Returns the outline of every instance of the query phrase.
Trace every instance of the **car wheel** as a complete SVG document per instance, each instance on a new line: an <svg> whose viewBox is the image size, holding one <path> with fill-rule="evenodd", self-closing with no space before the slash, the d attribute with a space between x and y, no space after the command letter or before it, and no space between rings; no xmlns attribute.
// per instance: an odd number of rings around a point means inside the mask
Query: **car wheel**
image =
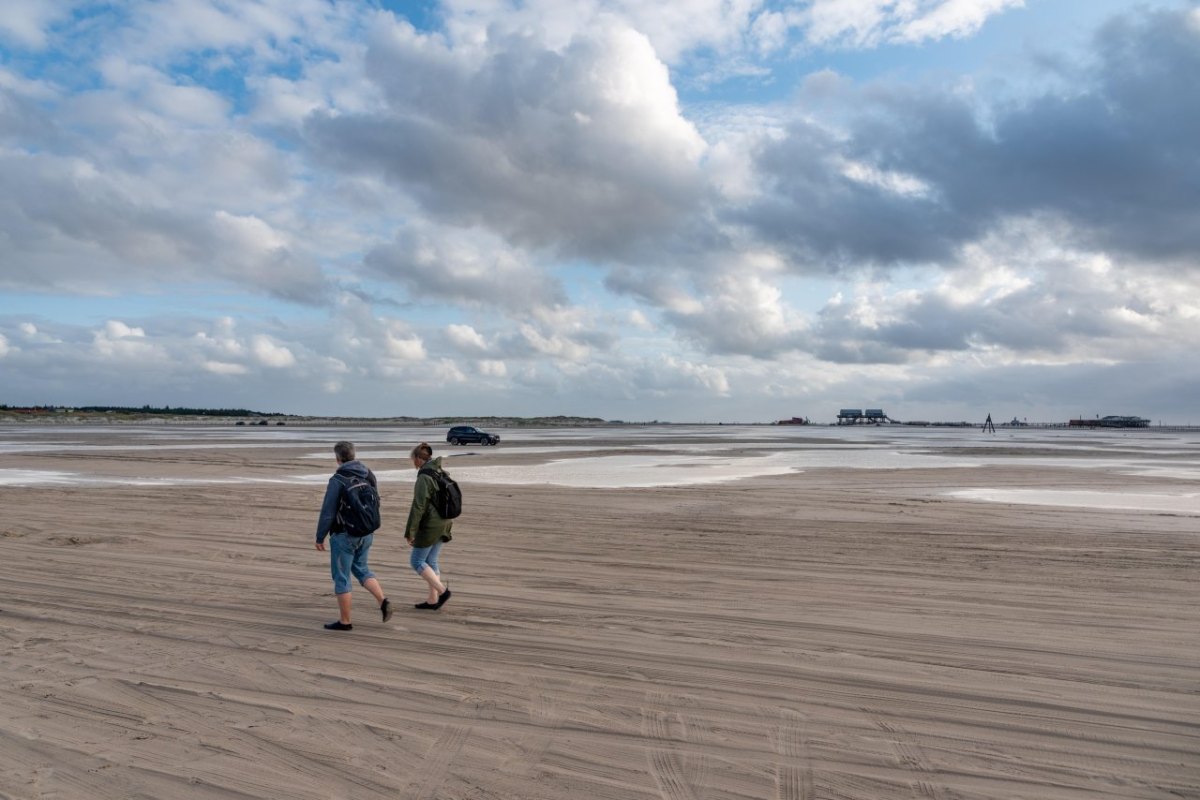
<svg viewBox="0 0 1200 800"><path fill-rule="evenodd" d="M459 440L457 437L453 437L449 439L449 443L456 446L459 444Z"/></svg>

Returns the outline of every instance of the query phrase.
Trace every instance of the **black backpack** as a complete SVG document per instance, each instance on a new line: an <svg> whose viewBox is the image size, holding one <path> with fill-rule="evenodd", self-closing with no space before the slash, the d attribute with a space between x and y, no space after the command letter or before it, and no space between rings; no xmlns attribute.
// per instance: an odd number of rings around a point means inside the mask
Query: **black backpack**
<svg viewBox="0 0 1200 800"><path fill-rule="evenodd" d="M434 508L443 519L453 519L459 517L462 512L462 494L458 484L443 471L439 471L431 468L422 468L418 473L428 475L433 478L437 488L433 500Z"/></svg>
<svg viewBox="0 0 1200 800"><path fill-rule="evenodd" d="M365 536L377 530L381 526L380 503L380 496L373 480L374 476L369 472L367 478L339 469L336 474L343 479L343 491L339 500L337 520L347 533L353 536Z"/></svg>

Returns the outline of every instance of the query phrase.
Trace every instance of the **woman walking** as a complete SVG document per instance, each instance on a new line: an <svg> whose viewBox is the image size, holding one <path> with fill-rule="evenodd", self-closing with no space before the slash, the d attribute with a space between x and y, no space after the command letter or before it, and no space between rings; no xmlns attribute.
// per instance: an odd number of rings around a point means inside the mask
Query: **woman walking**
<svg viewBox="0 0 1200 800"><path fill-rule="evenodd" d="M425 602L415 604L415 608L425 610L439 610L451 596L450 589L441 581L438 556L443 544L451 540L452 521L442 518L435 507L434 499L437 491L437 482L432 473L442 471L441 458L433 458L431 445L423 442L412 450L411 457L414 468L418 470L413 499L406 527L405 537L411 547L410 563L415 572L428 584L428 596Z"/></svg>

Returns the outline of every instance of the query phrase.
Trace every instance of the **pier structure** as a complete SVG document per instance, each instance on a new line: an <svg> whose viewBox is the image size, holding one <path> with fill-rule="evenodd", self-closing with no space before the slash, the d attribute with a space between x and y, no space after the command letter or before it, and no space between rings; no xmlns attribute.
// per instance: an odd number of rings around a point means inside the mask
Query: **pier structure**
<svg viewBox="0 0 1200 800"><path fill-rule="evenodd" d="M1073 419L1069 421L1069 427L1108 428L1148 428L1151 420L1135 416L1126 416L1110 415L1103 417L1099 417L1095 419Z"/></svg>

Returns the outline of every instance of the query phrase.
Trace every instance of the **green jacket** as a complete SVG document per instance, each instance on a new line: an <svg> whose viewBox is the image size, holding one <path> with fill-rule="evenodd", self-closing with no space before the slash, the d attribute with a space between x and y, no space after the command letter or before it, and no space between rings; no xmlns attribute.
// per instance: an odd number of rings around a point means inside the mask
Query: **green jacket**
<svg viewBox="0 0 1200 800"><path fill-rule="evenodd" d="M442 518L434 507L434 496L438 487L432 476L419 473L414 488L414 495L404 536L412 541L414 547L428 547L439 541L449 541L451 536L452 521ZM423 468L442 472L440 456L427 462Z"/></svg>

